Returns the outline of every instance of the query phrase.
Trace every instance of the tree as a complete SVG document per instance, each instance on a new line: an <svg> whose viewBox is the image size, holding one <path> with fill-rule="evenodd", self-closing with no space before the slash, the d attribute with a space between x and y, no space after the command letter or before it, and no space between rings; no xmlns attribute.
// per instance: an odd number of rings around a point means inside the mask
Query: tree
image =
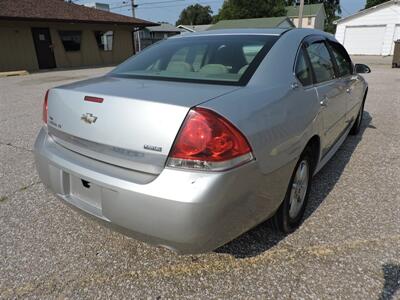
<svg viewBox="0 0 400 300"><path fill-rule="evenodd" d="M229 19L240 19L253 18L268 17L283 16L286 14L285 5L286 5L285 0L251 0L253 1L245 0L225 0L222 7L219 12L214 21Z"/></svg>
<svg viewBox="0 0 400 300"><path fill-rule="evenodd" d="M341 14L340 0L305 0L305 4L310 4L323 3L327 17L325 24L325 31L334 33L336 26L332 23L340 17L337 16ZM293 5L294 3L298 3L298 1L296 0L286 0L287 5Z"/></svg>
<svg viewBox="0 0 400 300"><path fill-rule="evenodd" d="M191 5L186 8L182 11L178 20L175 25L181 25L179 24L188 25L198 25L209 24L213 21L212 15L212 11L210 6L203 6L199 4L194 4L196 5Z"/></svg>
<svg viewBox="0 0 400 300"><path fill-rule="evenodd" d="M390 0L367 0L366 2L365 9L381 4L385 2L387 2Z"/></svg>

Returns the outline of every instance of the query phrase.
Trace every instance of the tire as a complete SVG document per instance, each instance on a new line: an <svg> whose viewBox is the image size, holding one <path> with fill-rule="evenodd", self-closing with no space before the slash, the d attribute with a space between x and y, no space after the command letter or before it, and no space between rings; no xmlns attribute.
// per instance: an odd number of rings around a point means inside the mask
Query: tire
<svg viewBox="0 0 400 300"><path fill-rule="evenodd" d="M272 219L272 221L274 228L286 234L293 232L302 222L306 206L308 201L310 190L314 166L313 161L313 155L311 147L307 147L300 157L293 172L284 200ZM297 200L299 186L294 185L298 183L298 172L305 167L306 165L307 179L307 183L302 185L307 189L301 192L304 196L301 201Z"/></svg>
<svg viewBox="0 0 400 300"><path fill-rule="evenodd" d="M351 134L349 135L357 135L360 131L362 123L364 110L364 105L365 101L363 101L356 119L349 133Z"/></svg>

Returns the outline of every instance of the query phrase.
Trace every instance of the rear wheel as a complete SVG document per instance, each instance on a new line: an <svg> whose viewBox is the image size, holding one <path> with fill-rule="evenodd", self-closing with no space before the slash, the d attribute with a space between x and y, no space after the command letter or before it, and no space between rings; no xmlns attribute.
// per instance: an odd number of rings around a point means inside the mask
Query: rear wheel
<svg viewBox="0 0 400 300"><path fill-rule="evenodd" d="M313 171L313 159L311 148L307 148L301 156L295 168L288 187L285 198L283 202L273 218L274 227L284 233L292 233L301 223L309 196Z"/></svg>
<svg viewBox="0 0 400 300"><path fill-rule="evenodd" d="M350 131L350 135L357 135L360 131L363 118L364 108L364 102L363 102L360 108L360 110L358 114L354 124Z"/></svg>

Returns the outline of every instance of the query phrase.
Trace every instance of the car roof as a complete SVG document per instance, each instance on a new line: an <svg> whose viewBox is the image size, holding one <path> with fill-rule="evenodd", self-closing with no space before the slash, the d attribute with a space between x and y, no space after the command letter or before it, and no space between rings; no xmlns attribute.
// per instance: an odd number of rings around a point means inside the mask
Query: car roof
<svg viewBox="0 0 400 300"><path fill-rule="evenodd" d="M187 33L170 37L174 39L177 38L184 38L196 36L204 36L227 35L270 35L279 36L291 29L292 28L260 28L239 28L237 29L227 29L211 30L199 32Z"/></svg>
<svg viewBox="0 0 400 300"><path fill-rule="evenodd" d="M191 37L209 36L228 35L262 35L281 36L286 33L290 32L290 36L301 36L305 37L309 35L319 35L334 40L334 36L331 34L320 30L305 28L300 29L298 28L238 28L236 29L227 29L211 30L199 32L187 33L170 37L169 39L179 39Z"/></svg>

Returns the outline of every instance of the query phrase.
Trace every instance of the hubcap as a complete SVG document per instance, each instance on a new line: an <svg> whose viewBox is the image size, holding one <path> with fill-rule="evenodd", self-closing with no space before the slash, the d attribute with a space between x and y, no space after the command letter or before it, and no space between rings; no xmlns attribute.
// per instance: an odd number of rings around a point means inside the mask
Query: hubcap
<svg viewBox="0 0 400 300"><path fill-rule="evenodd" d="M298 167L293 181L292 186L290 197L289 208L289 215L291 219L295 219L298 215L302 208L306 195L308 187L309 175L309 166L307 161L303 159L300 163Z"/></svg>

